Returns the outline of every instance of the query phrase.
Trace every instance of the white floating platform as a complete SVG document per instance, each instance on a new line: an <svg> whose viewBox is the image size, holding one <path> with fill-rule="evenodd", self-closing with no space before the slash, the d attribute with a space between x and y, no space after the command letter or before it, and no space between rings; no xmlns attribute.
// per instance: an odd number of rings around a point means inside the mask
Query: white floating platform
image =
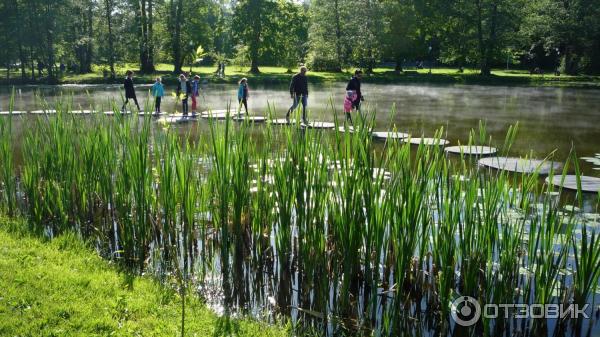
<svg viewBox="0 0 600 337"><path fill-rule="evenodd" d="M160 122L168 124L177 124L184 123L197 122L198 120L196 117L188 116L187 117L183 116L172 115L170 116L164 117L158 120Z"/></svg>
<svg viewBox="0 0 600 337"><path fill-rule="evenodd" d="M233 118L234 121L242 122L246 121L250 123L262 123L267 121L267 118L263 116L253 116L239 115L235 115Z"/></svg>
<svg viewBox="0 0 600 337"><path fill-rule="evenodd" d="M27 112L25 111L0 111L0 115L4 116L7 115L19 115L24 114Z"/></svg>
<svg viewBox="0 0 600 337"><path fill-rule="evenodd" d="M155 117L159 117L166 116L169 114L165 112L156 113L154 112L139 112L138 115L140 117L150 116Z"/></svg>
<svg viewBox="0 0 600 337"><path fill-rule="evenodd" d="M181 113L174 113L176 114L171 114L166 117L170 117L181 118L194 119L198 119L200 116L200 114L195 114L189 113L186 115L185 115Z"/></svg>
<svg viewBox="0 0 600 337"><path fill-rule="evenodd" d="M50 109L46 110L36 110L29 112L32 114L55 114L56 112L56 110Z"/></svg>
<svg viewBox="0 0 600 337"><path fill-rule="evenodd" d="M338 126L338 131L342 133L347 133L345 132L352 133L359 132L360 130L360 129L353 126L349 126L345 127L344 126L340 126L339 128ZM371 129L370 129L366 132L371 133Z"/></svg>
<svg viewBox="0 0 600 337"><path fill-rule="evenodd" d="M268 121L270 124L275 125L294 125L296 124L296 120L294 119L290 119L288 120L284 118L279 118L281 119L273 119Z"/></svg>
<svg viewBox="0 0 600 337"><path fill-rule="evenodd" d="M580 176L581 182L581 187L583 192L587 192L596 193L600 191L600 178L596 177L586 176ZM572 190L577 190L577 176L573 175L566 175L562 184L564 188ZM557 186L561 186L562 175L557 175L552 177L552 179L549 177L546 178L546 182Z"/></svg>
<svg viewBox="0 0 600 337"><path fill-rule="evenodd" d="M422 144L426 146L444 146L450 143L448 140L436 138L410 138L410 141L406 138L402 140L404 141L414 145L418 145Z"/></svg>
<svg viewBox="0 0 600 337"><path fill-rule="evenodd" d="M490 157L486 158L483 158L478 161L479 165L499 170L504 170L519 173L533 173L537 171L540 175L548 175L551 170L558 171L562 166L560 163L535 159L528 159L513 157Z"/></svg>
<svg viewBox="0 0 600 337"><path fill-rule="evenodd" d="M230 112L228 114L228 110L212 110L208 111L204 111L199 115L203 118L214 119L225 119L229 117L227 116L233 116L234 114Z"/></svg>
<svg viewBox="0 0 600 337"><path fill-rule="evenodd" d="M372 136L375 138L380 139L397 139L399 140L407 138L411 135L407 133L398 132L384 131L375 131L377 132L372 132Z"/></svg>
<svg viewBox="0 0 600 337"><path fill-rule="evenodd" d="M331 129L335 128L335 123L331 122L310 122L307 124L301 124L302 126L306 128L317 129Z"/></svg>
<svg viewBox="0 0 600 337"><path fill-rule="evenodd" d="M112 111L105 111L104 114L107 115L111 116L118 115L131 115L132 113L131 111L119 112L121 111L116 112Z"/></svg>
<svg viewBox="0 0 600 337"><path fill-rule="evenodd" d="M497 153L497 149L493 147L486 146L466 145L462 145L458 146L451 146L444 149L447 153L460 154L476 156L483 156L492 155Z"/></svg>
<svg viewBox="0 0 600 337"><path fill-rule="evenodd" d="M77 115L84 114L91 114L94 112L91 110L73 110L69 113L74 114L79 114Z"/></svg>

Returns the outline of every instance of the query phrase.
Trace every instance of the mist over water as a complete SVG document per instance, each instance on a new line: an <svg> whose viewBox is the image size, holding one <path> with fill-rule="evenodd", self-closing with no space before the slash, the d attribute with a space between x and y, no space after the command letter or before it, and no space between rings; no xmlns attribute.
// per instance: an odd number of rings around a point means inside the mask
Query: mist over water
<svg viewBox="0 0 600 337"><path fill-rule="evenodd" d="M363 82L364 105L363 111L377 112L375 126L378 131L392 129L394 124L399 131L412 133L413 137L425 136L431 137L437 129L443 126L446 133L444 136L454 144L467 142L470 129L476 129L480 120L487 122L487 131L497 143L501 143L509 125L519 122L520 131L512 150L514 155L526 156L532 152L535 157L543 158L556 149L555 160L563 161L573 146L579 156L588 156L600 152L600 90L569 88L487 86L479 85L418 85L370 84L366 78ZM73 109L86 109L93 105L110 111L110 102L115 101L120 108L122 97L121 85L64 85L60 86L22 86L16 88L15 110L39 110L43 104L35 95L42 97L51 105L58 99L72 98ZM345 83L326 85L309 85L309 120L333 121L332 104L339 118L343 118L342 111ZM253 86L250 81L249 108L252 114L265 114L269 106L273 107L277 117L283 117L291 102L287 85L269 85ZM209 84L203 84L199 101L199 110L237 108L237 86L233 84ZM174 97L175 86L167 86L161 110L169 113L182 110ZM153 101L149 96L149 85L136 83L136 88L140 105ZM0 110L7 111L11 88L3 86L0 90ZM584 174L597 173L583 162Z"/></svg>

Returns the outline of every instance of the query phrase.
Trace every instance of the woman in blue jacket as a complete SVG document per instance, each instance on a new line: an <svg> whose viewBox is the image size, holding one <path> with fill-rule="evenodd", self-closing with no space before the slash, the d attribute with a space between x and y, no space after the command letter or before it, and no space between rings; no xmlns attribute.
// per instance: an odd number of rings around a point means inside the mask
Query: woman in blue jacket
<svg viewBox="0 0 600 337"><path fill-rule="evenodd" d="M161 111L161 102L162 98L164 95L164 87L162 83L161 77L157 77L155 82L152 87L151 90L152 95L155 97L155 113L160 115Z"/></svg>
<svg viewBox="0 0 600 337"><path fill-rule="evenodd" d="M247 78L242 78L239 83L238 92L238 99L239 103L238 110L238 115L239 113L240 115L242 103L244 107L246 115L248 115L247 98L248 100L249 94L248 86L247 82Z"/></svg>

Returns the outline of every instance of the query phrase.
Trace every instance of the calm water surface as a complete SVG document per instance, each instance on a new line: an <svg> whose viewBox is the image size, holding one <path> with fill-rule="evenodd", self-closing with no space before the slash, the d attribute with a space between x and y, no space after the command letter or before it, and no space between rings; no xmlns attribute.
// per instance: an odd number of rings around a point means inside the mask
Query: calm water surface
<svg viewBox="0 0 600 337"><path fill-rule="evenodd" d="M587 89L461 85L409 85L369 84L366 79L363 90L366 100L363 109L376 112L376 130L390 129L395 125L399 131L409 132L414 136L432 136L436 129L444 127L447 139L454 143L467 141L471 129L477 127L480 120L487 122L487 130L497 144L501 144L509 125L519 122L520 130L512 153L516 155L526 155L532 151L535 156L542 157L556 150L556 160L564 160L573 146L579 156L588 156L600 152L600 90ZM42 96L50 105L58 99L72 99L74 109L86 109L92 106L110 109L110 102L115 101L119 107L121 100L121 85L65 85L61 86L25 86L16 88L15 110L34 110L42 107L42 101L35 96ZM309 120L333 121L332 104L341 118L344 92L344 83L325 86L311 85L309 97ZM254 86L250 85L249 106L252 114L265 114L269 105L274 107L276 117L283 117L291 101L286 86ZM199 110L211 109L224 109L230 104L236 108L237 85L203 84ZM167 85L162 111L172 112L180 109L171 93L175 90ZM0 110L7 110L11 89L3 86L0 90ZM141 106L148 97L149 85L137 85L137 91ZM595 170L587 170L590 175Z"/></svg>
<svg viewBox="0 0 600 337"><path fill-rule="evenodd" d="M416 137L423 135L431 137L438 128L444 127L445 137L454 144L467 142L470 130L478 127L479 121L486 121L488 131L496 145L501 145L509 126L519 121L520 131L511 151L511 155L527 155L531 153L541 159L555 150L555 160L564 161L572 148L576 149L578 156L592 156L600 151L600 90L582 89L447 85L443 86L425 85L374 85L365 80L364 91L366 98L364 109L376 113L375 128L382 131L391 130L394 126L400 131L409 132ZM286 274L285 278L272 276L282 273L279 269L273 269L269 275L244 261L234 274L246 276L238 279L239 284L235 283L237 306L244 307L258 317L264 309L272 310L275 293L272 282L288 282L277 287L294 289L285 299L277 298L277 305L296 321L299 314L297 308L300 302L311 302L309 294L298 295L298 273ZM71 100L74 109L88 109L92 106L109 111L112 101L121 106L121 85L92 85L88 86L26 86L16 88L15 109L28 111L43 108L42 97L51 105L58 100ZM311 86L309 98L309 120L334 121L334 112L342 119L342 102L344 94L344 83L325 86ZM276 117L283 117L291 101L286 86L251 87L249 104L252 114L266 114L270 105ZM235 107L236 86L205 84L200 99L200 111L208 109L223 109L231 104ZM208 132L207 121L200 119L198 123L176 125L184 132ZM0 110L7 111L10 95L10 88L0 87ZM180 108L173 97L168 96L164 99L163 111L172 112ZM17 132L26 128L28 119L40 117L28 116L14 116ZM582 163L583 174L599 176L600 172L588 163ZM149 86L137 86L140 105L147 99ZM600 334L594 320L589 326L595 325L590 335ZM423 327L424 335L432 334L428 327ZM210 305L218 307L223 304L218 300ZM175 88L167 87L169 96ZM214 283L220 283L217 276ZM217 262L216 270L220 269Z"/></svg>

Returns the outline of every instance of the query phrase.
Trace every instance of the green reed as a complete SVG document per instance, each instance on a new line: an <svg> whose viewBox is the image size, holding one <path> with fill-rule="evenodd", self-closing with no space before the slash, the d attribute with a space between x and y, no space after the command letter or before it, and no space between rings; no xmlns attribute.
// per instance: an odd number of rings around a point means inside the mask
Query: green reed
<svg viewBox="0 0 600 337"><path fill-rule="evenodd" d="M419 323L432 317L439 329L451 329L449 304L458 296L471 295L482 303L586 303L593 298L600 274L600 245L596 232L582 225L577 212L564 210L553 194L572 198L561 189L541 183L539 172L518 174L487 170L474 165L476 157L446 155L441 146L411 145L393 139L378 144L370 137L375 115L368 112L355 116L355 132L332 132L301 128L298 124L283 128L253 126L248 122L209 122L209 133L197 135L154 127L150 118L126 115L77 117L69 114L71 104L67 98L56 103L57 116L40 116L29 123L23 137L21 153L16 153L11 119L0 119L0 174L3 212L26 215L35 232L52 236L71 229L96 242L103 253L136 273L152 270L164 281L175 280L184 304L192 285L203 285L206 277L221 280L226 299L242 308L250 286L257 296L273 296L281 313L299 310L298 331L322 331L331 323L335 335L375 329L375 334L388 335L419 331ZM465 144L494 145L482 122ZM476 328L492 336L510 323L497 320L481 322ZM508 156L519 126L510 127L499 152ZM580 174L574 155L563 169L564 176L571 166ZM298 293L298 308L292 308L291 293ZM583 194L578 192L573 201L582 208ZM543 322L533 320L533 329L543 328ZM434 136L439 139L445 133L441 129ZM16 165L15 158L22 158L22 164Z"/></svg>

